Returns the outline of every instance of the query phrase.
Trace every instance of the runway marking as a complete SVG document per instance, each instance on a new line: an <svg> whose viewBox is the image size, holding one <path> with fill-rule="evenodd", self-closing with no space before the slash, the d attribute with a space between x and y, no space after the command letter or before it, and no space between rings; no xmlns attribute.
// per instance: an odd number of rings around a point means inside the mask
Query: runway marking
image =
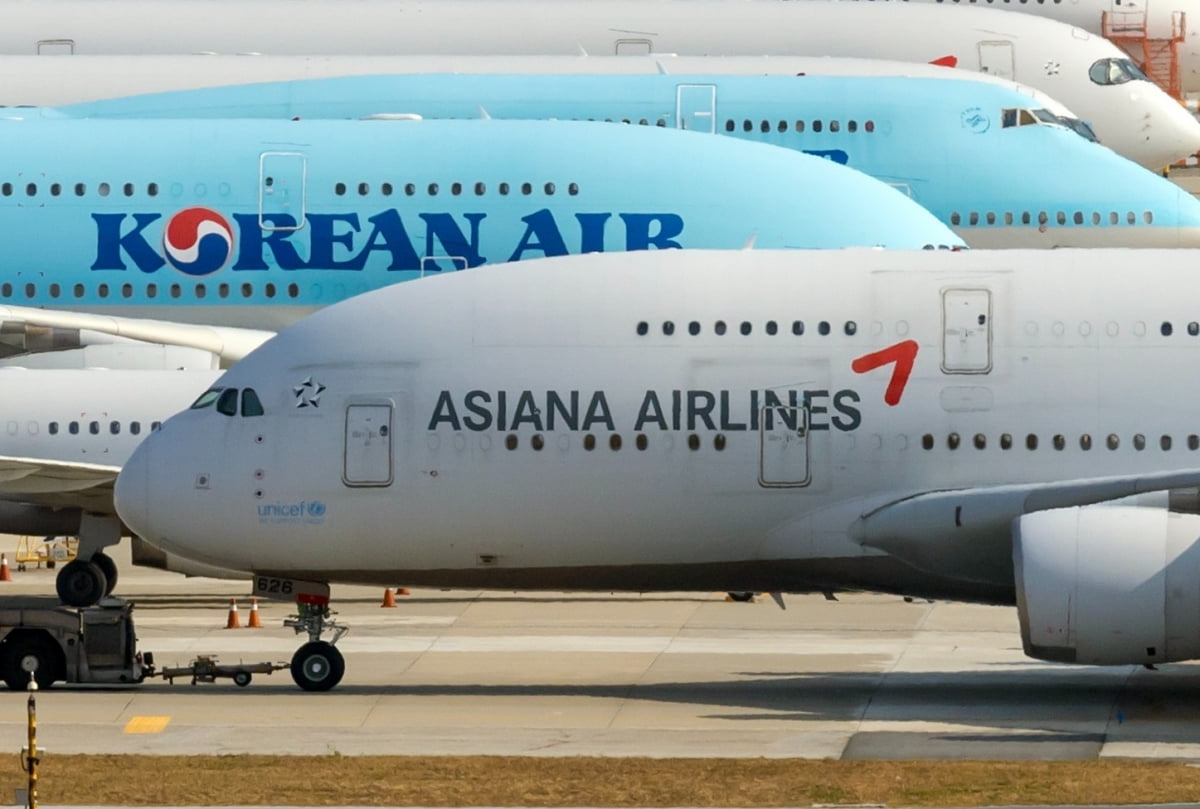
<svg viewBox="0 0 1200 809"><path fill-rule="evenodd" d="M171 716L134 716L125 726L123 732L127 734L148 734L161 733L166 727L171 720Z"/></svg>

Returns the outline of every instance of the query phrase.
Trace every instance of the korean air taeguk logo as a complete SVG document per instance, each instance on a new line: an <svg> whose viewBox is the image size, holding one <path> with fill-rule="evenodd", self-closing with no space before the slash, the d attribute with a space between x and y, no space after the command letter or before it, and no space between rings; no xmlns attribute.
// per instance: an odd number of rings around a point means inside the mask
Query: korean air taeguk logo
<svg viewBox="0 0 1200 809"><path fill-rule="evenodd" d="M167 221L163 237L165 259L176 269L188 275L203 276L217 271L229 261L233 251L233 233L228 221L219 213L207 207L190 207L177 212Z"/></svg>

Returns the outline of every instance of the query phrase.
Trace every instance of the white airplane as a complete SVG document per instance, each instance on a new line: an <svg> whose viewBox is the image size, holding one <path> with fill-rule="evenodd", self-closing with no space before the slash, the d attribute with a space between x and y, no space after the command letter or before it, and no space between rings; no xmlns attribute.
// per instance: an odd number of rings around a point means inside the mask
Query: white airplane
<svg viewBox="0 0 1200 809"><path fill-rule="evenodd" d="M847 251L682 251L567 257L429 279L379 290L323 310L283 332L227 372L192 408L169 419L127 461L114 491L118 513L135 532L161 548L212 564L252 570L257 594L296 597L302 611L294 625L310 637L292 659L293 676L304 689L325 690L341 679L345 661L320 634L329 628L328 581L506 589L805 591L860 589L1018 605L1026 654L1042 659L1097 664L1149 664L1200 657L1200 442L1194 410L1200 319L1192 298L1197 254L1181 250L1138 254L1138 273L1125 272L1132 257L1120 250L935 252Z"/></svg>
<svg viewBox="0 0 1200 809"><path fill-rule="evenodd" d="M1103 38L1052 20L982 8L896 3L687 0L572 2L553 0L444 0L433 5L415 0L359 0L352 15L336 0L179 0L166 4L152 0L0 0L6 23L0 33L0 53L19 55L56 52L87 54L184 54L198 51L328 55L343 54L371 55L469 53L492 54L618 54L676 53L718 55L794 54L885 58L921 62L939 60L1031 85L1059 100L1091 124L1103 143L1128 156L1140 144L1163 156L1137 160L1156 169L1200 150L1200 124L1178 103L1146 79L1126 54Z"/></svg>
<svg viewBox="0 0 1200 809"><path fill-rule="evenodd" d="M141 440L159 427L164 417L188 405L220 375L216 370L45 370L7 367L0 371L0 513L0 532L39 535L80 535L89 541L81 544L79 558L59 568L57 590L65 604L87 605L112 592L117 582L117 568L100 547L117 542L122 532L112 503L112 488L121 466ZM211 576L219 572L205 566L185 567L184 572Z"/></svg>
<svg viewBox="0 0 1200 809"><path fill-rule="evenodd" d="M1177 45L1183 90L1189 92L1200 92L1200 2L1195 0L1080 0L922 0L901 0L905 2L918 2L984 6L1041 16L1078 27L1093 34L1112 37L1117 44L1128 45L1133 56L1144 59L1147 43L1152 51L1164 48L1164 40L1182 38Z"/></svg>

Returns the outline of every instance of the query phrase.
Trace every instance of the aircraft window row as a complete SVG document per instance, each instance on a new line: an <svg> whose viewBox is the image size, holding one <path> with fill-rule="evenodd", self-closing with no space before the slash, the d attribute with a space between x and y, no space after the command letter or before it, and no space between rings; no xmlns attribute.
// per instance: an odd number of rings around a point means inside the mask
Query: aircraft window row
<svg viewBox="0 0 1200 809"><path fill-rule="evenodd" d="M203 409L215 405L215 410L223 415L232 417L240 414L243 417L255 417L264 415L264 409L256 392L253 388L246 388L242 389L217 387L205 391L188 409Z"/></svg>
<svg viewBox="0 0 1200 809"><path fill-rule="evenodd" d="M946 447L951 450L956 450L964 445L964 437L955 431L946 436ZM1078 436L1078 445L1080 450L1089 451L1101 443L1099 439L1095 443L1090 433ZM1050 445L1057 451L1065 451L1069 442L1065 434L1056 434L1050 437ZM1102 439L1103 446L1114 451L1121 447L1121 437L1115 433L1110 433ZM1144 434L1139 433L1132 436L1130 443L1136 451L1144 451L1150 443ZM988 438L984 433L977 433L970 439L970 444L977 450L987 450ZM999 436L997 444L1001 450L1010 450L1014 445L1014 436L1009 433L1004 433ZM1039 435L1031 433L1024 437L1024 445L1027 450L1033 451L1039 448ZM1157 443L1161 451L1170 451L1174 445L1172 436L1163 434L1159 437ZM1200 450L1200 435L1190 433L1186 438L1186 448L1191 451ZM922 447L926 450L933 450L937 443L934 435L928 433L922 436Z"/></svg>
<svg viewBox="0 0 1200 809"><path fill-rule="evenodd" d="M546 445L546 438L540 433L536 433L529 438L529 447L535 451L542 451ZM618 451L622 449L624 442L620 433L610 433L607 443L610 451ZM594 451L599 444L596 435L590 433L583 435L582 446L585 451ZM692 433L687 436L686 443L689 450L696 451L700 450L704 443L700 435ZM634 446L641 452L649 448L649 439L646 433L637 433L634 439ZM514 433L509 433L505 439L506 450L515 451L520 447L520 437ZM718 433L712 437L712 448L717 451L723 451L727 445L727 439L724 434Z"/></svg>
<svg viewBox="0 0 1200 809"><path fill-rule="evenodd" d="M840 132L843 128L843 124L838 120L823 121L818 119L807 122L800 120L792 122L781 120L774 122L765 119L758 122L757 127L761 133L768 133L774 130L781 133L786 132L791 129L798 133L806 132L806 126L812 133L822 133L827 127L829 132L834 133ZM860 123L855 120L847 120L844 125L845 132L854 133L860 131ZM755 122L749 119L744 119L741 124L742 132L752 132L756 127ZM870 119L861 124L861 130L867 133L875 132L875 123ZM737 122L732 119L727 119L724 126L726 132L734 132L737 128Z"/></svg>
<svg viewBox="0 0 1200 809"><path fill-rule="evenodd" d="M227 283L209 284L200 282L193 284L182 284L176 283L162 286L166 296L176 300L185 297L205 300L211 290L216 297L223 299L234 297L251 298L260 292L265 298L285 297L294 299L300 296L299 284L291 283L282 288L271 282L259 285L247 282L239 285L232 285ZM148 300L159 297L160 287L157 283L146 283L144 287L130 283L117 284L98 283L91 290L96 297L103 299L113 298L132 299L140 295ZM38 297L38 285L34 283L16 284L5 282L0 284L0 298L7 299L18 298L33 299ZM89 291L88 285L78 283L71 286L69 291L57 283L46 284L45 293L52 299L67 297L81 299L87 296Z"/></svg>
<svg viewBox="0 0 1200 809"><path fill-rule="evenodd" d="M552 182L511 184L507 182L499 182L494 188L495 192L502 196L517 193L526 196L534 194L535 189L546 196L552 196L559 192L559 186ZM428 196L436 196L443 191L443 186L438 183L430 183L420 186L414 183L406 183L401 187L404 196L416 196L419 189ZM468 188L466 184L459 182L454 182L445 187L449 194L455 196L463 195ZM474 196L485 196L488 192L488 185L483 182L476 182L468 187ZM396 191L396 186L387 181L378 185L378 192L383 196L392 196ZM365 181L355 185L358 196L368 196L371 192L371 185ZM351 188L344 182L337 182L334 186L334 193L338 196L345 196ZM578 183L573 182L566 184L566 193L571 196L578 195L580 190Z"/></svg>
<svg viewBox="0 0 1200 809"><path fill-rule="evenodd" d="M737 324L729 324L722 320L716 320L712 326L712 333L722 337L730 332L731 327L737 326L733 331L744 336L749 336L755 332L754 324L748 321L742 321ZM793 320L789 325L783 324L793 336L804 336L806 329L805 321ZM766 335L775 336L781 332L781 324L774 320L768 320L761 328ZM841 330L846 336L854 336L859 328L856 321L849 320L842 323ZM676 331L676 322L667 320L660 324L661 333L666 336L673 336ZM833 325L825 320L817 322L817 332L822 336L827 336L833 332ZM692 336L699 336L704 329L699 321L690 321L687 325L687 333ZM640 336L647 336L651 329L649 322L641 321L636 324L636 333Z"/></svg>
<svg viewBox="0 0 1200 809"><path fill-rule="evenodd" d="M79 435L84 428L88 434L99 435L104 431L104 427L100 421L94 420L89 422L71 421L65 423L67 433L71 435ZM122 433L123 429L131 435L140 435L142 431L142 423L138 421L131 421L124 428L120 421L113 420L107 423L107 432L112 435L118 435ZM60 423L56 421L50 421L47 426L48 434L53 435L60 435ZM157 431L161 426L161 421L152 421L149 426L150 431Z"/></svg>
<svg viewBox="0 0 1200 809"><path fill-rule="evenodd" d="M993 211L981 212L972 211L965 215L967 226L978 226L982 222L988 225L1002 224L1006 226L1014 225L1019 217L1020 225L1032 225L1035 219L1038 225L1043 226L1053 223L1062 226L1069 224L1080 226L1087 224L1098 227L1106 222L1110 226L1120 225L1123 219L1125 225L1138 225L1139 216L1134 211L1127 211L1122 218L1121 212L1111 211L1106 215L1094 210L1088 215L1081 211L1075 211L1069 214L1065 211L1054 212L1052 221L1050 212L1041 211L1036 214L1025 210L1019 214L1009 211L997 213ZM964 215L959 212L952 212L950 216L950 225L957 226L964 224ZM1153 211L1142 211L1140 218L1142 223L1148 225L1153 224L1154 218Z"/></svg>
<svg viewBox="0 0 1200 809"><path fill-rule="evenodd" d="M16 195L23 195L27 197L35 197L42 193L47 193L51 196L63 196L65 186L60 183L50 183L41 187L36 183L15 184L11 182L2 182L0 186L0 196L9 197ZM117 186L123 196L128 197L136 196L140 187L130 181ZM102 197L106 197L113 193L113 186L106 182L101 182L94 186L95 193ZM87 196L89 186L85 183L75 183L73 187L73 195L79 197ZM156 183L152 182L145 185L145 194L152 197L159 195L159 185Z"/></svg>
<svg viewBox="0 0 1200 809"><path fill-rule="evenodd" d="M1117 85L1136 80L1149 80L1144 72L1131 60L1127 58L1105 58L1097 61L1089 68L1089 78L1095 83L1101 85Z"/></svg>

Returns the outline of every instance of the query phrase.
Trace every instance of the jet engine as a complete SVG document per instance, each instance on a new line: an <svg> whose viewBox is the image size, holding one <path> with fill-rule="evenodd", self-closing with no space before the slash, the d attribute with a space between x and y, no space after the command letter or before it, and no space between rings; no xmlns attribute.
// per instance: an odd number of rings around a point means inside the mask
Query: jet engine
<svg viewBox="0 0 1200 809"><path fill-rule="evenodd" d="M1014 522L1013 548L1018 611L1025 654L1038 659L1085 664L1147 664L1200 658L1200 516L1161 508L1123 505L1093 505L1029 513Z"/></svg>

